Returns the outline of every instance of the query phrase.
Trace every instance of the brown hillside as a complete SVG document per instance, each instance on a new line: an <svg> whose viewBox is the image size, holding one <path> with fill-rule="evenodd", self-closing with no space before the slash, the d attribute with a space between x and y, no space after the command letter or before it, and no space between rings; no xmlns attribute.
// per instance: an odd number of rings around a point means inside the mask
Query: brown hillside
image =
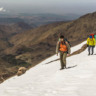
<svg viewBox="0 0 96 96"><path fill-rule="evenodd" d="M0 25L0 51L7 48L11 46L11 44L10 44L8 39L12 36L17 34L20 33L21 33L27 30L32 29L32 27L31 27L27 24L23 22L18 22L18 23L6 25Z"/></svg>
<svg viewBox="0 0 96 96"><path fill-rule="evenodd" d="M89 34L94 32L94 33L96 32L96 28L95 24L96 20L96 13L91 13L93 14L88 14L84 16L83 16L76 20L71 22L67 22L55 23L43 26L40 27L23 33L19 34L18 33L15 37L14 35L10 40L10 43L14 45L14 46L9 48L6 50L5 51L6 54L13 54L18 56L15 58L19 58L31 63L34 62L32 63L36 62L35 63L44 59L56 53L55 52L56 43L60 34L60 33L65 35L66 38L70 41L72 46L77 44L87 39L87 38Z"/></svg>

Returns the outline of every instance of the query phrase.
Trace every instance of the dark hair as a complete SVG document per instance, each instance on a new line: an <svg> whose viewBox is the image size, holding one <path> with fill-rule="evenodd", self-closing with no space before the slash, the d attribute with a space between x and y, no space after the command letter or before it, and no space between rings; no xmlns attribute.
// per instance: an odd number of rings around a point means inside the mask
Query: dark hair
<svg viewBox="0 0 96 96"><path fill-rule="evenodd" d="M64 39L64 36L62 35L61 34L60 39Z"/></svg>

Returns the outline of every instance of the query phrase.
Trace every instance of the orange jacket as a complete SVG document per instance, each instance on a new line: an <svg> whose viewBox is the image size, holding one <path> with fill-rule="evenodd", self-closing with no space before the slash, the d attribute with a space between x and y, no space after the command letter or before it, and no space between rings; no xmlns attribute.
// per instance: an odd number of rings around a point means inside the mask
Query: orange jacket
<svg viewBox="0 0 96 96"><path fill-rule="evenodd" d="M66 43L65 45L67 48L64 48L66 52L68 52L69 55L71 53L71 48L70 48L70 45L67 42L65 42ZM56 46L56 54L58 54L59 51L62 50L60 49L62 46L60 47L60 43L62 43L59 41L57 42L57 46ZM63 45L64 45L64 44ZM64 51L64 50L63 50ZM67 51L66 50L67 50Z"/></svg>
<svg viewBox="0 0 96 96"><path fill-rule="evenodd" d="M68 50L67 46L65 45L67 44L64 44L60 43L60 49L59 50L63 52L67 52Z"/></svg>

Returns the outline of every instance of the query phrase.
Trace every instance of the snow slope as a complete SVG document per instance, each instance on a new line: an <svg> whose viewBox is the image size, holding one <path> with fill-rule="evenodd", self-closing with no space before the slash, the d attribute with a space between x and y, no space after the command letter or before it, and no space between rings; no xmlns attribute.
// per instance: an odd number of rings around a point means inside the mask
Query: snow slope
<svg viewBox="0 0 96 96"><path fill-rule="evenodd" d="M68 69L63 70L59 70L60 68L60 61L53 62L49 64L44 64L55 59L60 58L55 55L49 58L41 63L35 67L26 72L27 73L19 77L16 76L6 81L0 85L0 96L96 96L96 67L95 63L96 55L90 56L87 55L87 50L80 54L72 56L67 58L67 65ZM76 46L72 48L72 52L73 52L78 49L84 44L87 42L83 42L83 43ZM96 50L95 48L95 52L96 54Z"/></svg>

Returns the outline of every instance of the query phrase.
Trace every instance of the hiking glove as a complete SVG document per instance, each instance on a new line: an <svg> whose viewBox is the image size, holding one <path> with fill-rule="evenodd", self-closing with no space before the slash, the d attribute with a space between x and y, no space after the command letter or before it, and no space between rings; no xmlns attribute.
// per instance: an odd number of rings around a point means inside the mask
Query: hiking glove
<svg viewBox="0 0 96 96"><path fill-rule="evenodd" d="M95 44L93 47L95 48Z"/></svg>

